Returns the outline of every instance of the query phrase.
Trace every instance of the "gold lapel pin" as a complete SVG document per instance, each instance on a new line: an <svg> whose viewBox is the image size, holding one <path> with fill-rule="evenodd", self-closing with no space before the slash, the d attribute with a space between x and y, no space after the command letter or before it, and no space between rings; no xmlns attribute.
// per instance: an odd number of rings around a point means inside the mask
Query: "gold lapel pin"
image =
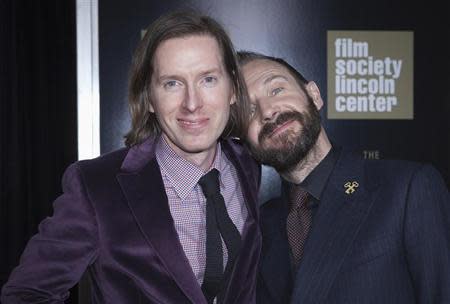
<svg viewBox="0 0 450 304"><path fill-rule="evenodd" d="M345 193L348 194L353 194L356 190L357 187L359 187L359 183L355 181L351 182L350 181L344 184L344 188L346 188Z"/></svg>

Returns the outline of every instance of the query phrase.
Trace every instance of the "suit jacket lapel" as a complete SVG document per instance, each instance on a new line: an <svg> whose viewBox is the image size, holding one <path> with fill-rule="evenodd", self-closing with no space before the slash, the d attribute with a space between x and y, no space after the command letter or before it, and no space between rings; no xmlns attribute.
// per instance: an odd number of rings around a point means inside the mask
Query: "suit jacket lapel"
<svg viewBox="0 0 450 304"><path fill-rule="evenodd" d="M312 302L318 303L325 298L348 252L350 247L367 215L373 202L373 185L369 185L366 180L363 168L363 162L347 156L349 154L343 151L331 175L327 186L321 199L319 210L314 219L313 226L307 241L302 262L297 272L292 297L294 303L303 302L307 303ZM350 194L345 193L344 183L358 181L359 186L354 193Z"/></svg>
<svg viewBox="0 0 450 304"><path fill-rule="evenodd" d="M122 167L124 171L132 170L135 172L119 174L117 177L128 203L129 207L150 247L156 250L161 260L170 274L181 289L193 303L206 303L198 283L194 275L180 243L178 237L169 208L164 186L157 161L154 157L153 140L149 140L138 147L132 148L127 156Z"/></svg>
<svg viewBox="0 0 450 304"><path fill-rule="evenodd" d="M255 264L259 255L261 246L260 241L260 232L258 228L258 211L257 190L259 183L258 175L255 167L250 166L252 165L256 166L248 153L244 153L243 147L231 143L231 139L222 142L222 148L224 153L236 169L239 179L246 206L248 211L248 217L244 226L242 234L242 244L241 253L236 260L228 281L231 282L226 290L224 297L224 303L234 303L235 299L242 291L242 286L246 286L249 278L241 273L249 272L251 268L256 266Z"/></svg>
<svg viewBox="0 0 450 304"><path fill-rule="evenodd" d="M288 212L287 202L284 195L280 198L271 200L262 206L261 213L261 223L263 238L263 248L260 265L260 279L263 283L265 288L271 296L272 300L277 299L278 303L286 303L292 287L292 276L290 258L289 254L290 250L287 238L286 225L286 220Z"/></svg>
<svg viewBox="0 0 450 304"><path fill-rule="evenodd" d="M251 157L249 153L244 153L243 147L232 144L230 140L222 142L222 147L223 151L232 164L233 164L237 171L241 186L241 190L243 194L248 212L250 217L254 219L258 219L258 203L257 192L251 190L259 188L259 181L257 172L249 165L255 162Z"/></svg>

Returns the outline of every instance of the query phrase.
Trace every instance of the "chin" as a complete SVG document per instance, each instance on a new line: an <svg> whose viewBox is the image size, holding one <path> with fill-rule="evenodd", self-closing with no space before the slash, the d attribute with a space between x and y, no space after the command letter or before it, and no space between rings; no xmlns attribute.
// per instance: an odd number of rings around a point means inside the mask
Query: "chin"
<svg viewBox="0 0 450 304"><path fill-rule="evenodd" d="M185 145L182 145L181 149L188 153L199 153L204 152L214 147L217 141L209 143L192 143L192 142Z"/></svg>

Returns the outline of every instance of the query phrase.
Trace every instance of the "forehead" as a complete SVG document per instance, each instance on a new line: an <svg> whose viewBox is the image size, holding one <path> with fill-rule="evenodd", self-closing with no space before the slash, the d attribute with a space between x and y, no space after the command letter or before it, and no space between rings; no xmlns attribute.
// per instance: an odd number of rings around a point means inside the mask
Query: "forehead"
<svg viewBox="0 0 450 304"><path fill-rule="evenodd" d="M200 35L192 35L168 39L160 43L155 52L153 59L153 65L156 70L167 69L185 68L191 66L199 67L204 66L210 68L210 65L215 65L220 66L222 62L222 57L218 42L215 38L209 35Z"/></svg>
<svg viewBox="0 0 450 304"><path fill-rule="evenodd" d="M279 80L289 82L296 83L295 79L292 75L287 68L280 64L271 60L263 59L257 59L245 64L242 68L242 72L247 85L249 88L254 87L258 87L270 84L271 82Z"/></svg>

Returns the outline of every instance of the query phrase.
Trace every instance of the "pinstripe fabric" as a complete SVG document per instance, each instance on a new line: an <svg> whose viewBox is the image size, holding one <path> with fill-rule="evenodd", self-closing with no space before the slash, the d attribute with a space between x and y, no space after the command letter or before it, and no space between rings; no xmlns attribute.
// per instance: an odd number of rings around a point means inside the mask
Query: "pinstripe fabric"
<svg viewBox="0 0 450 304"><path fill-rule="evenodd" d="M389 303L402 304L419 303L423 304L450 303L450 198L448 190L440 175L432 166L412 162L384 160L374 161L364 160L350 151L343 149L327 183L305 246L301 262L297 272L293 274L289 263L285 221L288 205L285 197L276 198L263 205L261 212L261 225L265 246L260 267L261 275L258 284L258 304L310 304L346 304L350 303L367 304ZM353 194L346 194L344 185L349 181L357 181L360 185Z"/></svg>

